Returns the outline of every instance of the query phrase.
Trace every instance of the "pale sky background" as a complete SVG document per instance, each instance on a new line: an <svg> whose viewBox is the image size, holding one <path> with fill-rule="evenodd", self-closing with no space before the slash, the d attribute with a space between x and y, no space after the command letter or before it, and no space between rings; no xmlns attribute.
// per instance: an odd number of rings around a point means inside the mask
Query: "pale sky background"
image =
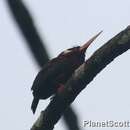
<svg viewBox="0 0 130 130"><path fill-rule="evenodd" d="M87 41L90 37L94 35L101 30L104 30L103 34L101 35L89 49L87 53L89 56L98 48L119 32L127 27L130 23L130 0L24 0L28 7L33 17L41 35L43 39L46 38L46 45L52 57L54 57L62 51L68 48L76 45L80 45ZM35 77L39 70L30 53L26 47L25 42L15 23L10 14L6 4L6 0L0 0L0 104L0 130L29 130L32 125L38 116L41 110L45 108L49 102L49 100L45 101L40 101L36 114L37 115L33 115L30 107L32 100L32 95L30 89L33 81ZM83 130L87 130L92 128L83 128L82 124L83 120L104 120L125 121L130 120L130 101L129 103L130 95L129 96L130 88L130 82L129 78L130 68L130 51L127 51L126 53L116 59L101 72L76 99L73 104L77 113L79 117L79 123ZM54 130L64 130L63 127L64 127L63 122L59 121ZM124 128L123 130L127 130L130 128ZM110 128L108 129L114 130L114 128Z"/></svg>

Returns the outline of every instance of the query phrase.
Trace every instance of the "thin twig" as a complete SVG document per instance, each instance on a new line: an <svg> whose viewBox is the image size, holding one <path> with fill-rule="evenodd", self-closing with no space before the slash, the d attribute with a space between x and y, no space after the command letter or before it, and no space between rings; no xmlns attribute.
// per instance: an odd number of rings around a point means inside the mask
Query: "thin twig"
<svg viewBox="0 0 130 130"><path fill-rule="evenodd" d="M7 0L7 2L13 15L13 16L17 23L20 30L25 38L27 42L26 42L30 49L33 55L35 60L39 66L41 69L45 63L49 60L49 55L46 50L45 44L41 38L37 30L31 15L30 14L28 10L24 4L21 0ZM78 123L78 119L76 114L72 107L69 107L66 111L64 115L64 120L66 124L69 129L70 130L80 130Z"/></svg>
<svg viewBox="0 0 130 130"><path fill-rule="evenodd" d="M19 28L27 42L27 46L28 45L30 50L31 50L33 55L37 62L40 67L44 67L43 66L49 59L49 57L45 47L45 45L41 38L38 32L34 23L34 21L31 16L29 12L21 0L7 0L8 4L9 7L12 13L12 15L16 21L16 24L17 22ZM42 45L44 44L44 46Z"/></svg>

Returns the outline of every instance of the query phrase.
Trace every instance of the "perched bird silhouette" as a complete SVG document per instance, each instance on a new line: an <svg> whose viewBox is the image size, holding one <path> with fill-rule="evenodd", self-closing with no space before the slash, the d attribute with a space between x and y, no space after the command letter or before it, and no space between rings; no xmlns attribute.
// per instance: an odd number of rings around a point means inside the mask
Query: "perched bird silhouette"
<svg viewBox="0 0 130 130"><path fill-rule="evenodd" d="M34 81L31 89L33 92L34 99L33 99L32 103L31 108L33 112L34 113L35 113L38 103L40 99L46 99L50 97L56 93L58 91L62 91L63 87L66 82L70 77L75 70L76 69L85 61L85 53L90 44L99 36L102 31L100 32L89 40L89 41L82 46L79 46L68 49L59 54L57 57L51 60L45 64L40 72L39 72Z"/></svg>

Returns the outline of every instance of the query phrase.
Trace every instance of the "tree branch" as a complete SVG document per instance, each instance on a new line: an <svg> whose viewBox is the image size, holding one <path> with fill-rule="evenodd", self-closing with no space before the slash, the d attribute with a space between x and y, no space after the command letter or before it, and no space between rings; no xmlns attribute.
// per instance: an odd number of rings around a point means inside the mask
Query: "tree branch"
<svg viewBox="0 0 130 130"><path fill-rule="evenodd" d="M8 5L13 15L13 16L17 23L19 28L27 42L26 42L31 51L33 55L35 60L39 66L41 69L45 63L49 60L49 55L46 50L45 44L42 40L37 30L33 19L30 14L28 10L22 1L23 0L7 0ZM69 130L80 130L78 123L78 119L76 114L72 107L69 107L66 111L64 115L64 120Z"/></svg>
<svg viewBox="0 0 130 130"><path fill-rule="evenodd" d="M45 47L45 43L43 47L43 42L37 30L34 22L29 12L26 7L23 3L22 0L7 0L8 4L9 7L12 13L12 15L16 21L16 24L17 22L19 28L27 42L27 44L29 48L33 53L32 53L37 62L40 67L44 67L43 66L49 59L49 57Z"/></svg>
<svg viewBox="0 0 130 130"><path fill-rule="evenodd" d="M130 49L130 26L128 26L125 30L121 32L105 44L100 48L83 64L76 70L72 76L68 81L65 86L65 89L61 92L56 94L56 95L47 107L41 114L39 118L34 124L31 130L51 130L55 127L54 126L60 118L64 112L68 107L75 99L78 95L93 79L93 78L111 62L118 56L120 55L129 49Z"/></svg>

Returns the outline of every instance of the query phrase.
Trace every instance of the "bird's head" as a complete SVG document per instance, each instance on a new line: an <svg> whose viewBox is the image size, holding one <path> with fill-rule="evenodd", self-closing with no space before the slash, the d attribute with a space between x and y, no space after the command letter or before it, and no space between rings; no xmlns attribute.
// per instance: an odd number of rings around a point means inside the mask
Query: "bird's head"
<svg viewBox="0 0 130 130"><path fill-rule="evenodd" d="M101 30L99 33L94 36L88 41L84 44L84 45L71 48L68 49L59 54L58 58L59 57L62 57L60 58L65 57L78 57L76 56L80 57L85 58L85 53L87 49L91 44L102 32Z"/></svg>

